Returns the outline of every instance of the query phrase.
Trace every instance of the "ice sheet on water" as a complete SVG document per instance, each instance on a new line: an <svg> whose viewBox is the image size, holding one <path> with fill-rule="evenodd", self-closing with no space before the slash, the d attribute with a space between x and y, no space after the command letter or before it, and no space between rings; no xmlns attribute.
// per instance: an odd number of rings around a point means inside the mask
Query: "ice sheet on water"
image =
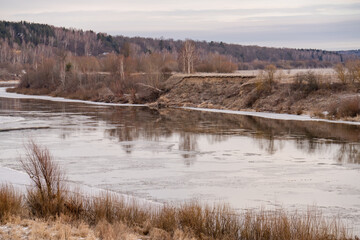
<svg viewBox="0 0 360 240"><path fill-rule="evenodd" d="M5 116L0 116L0 124L11 123L17 122L25 120L25 119L21 117Z"/></svg>
<svg viewBox="0 0 360 240"><path fill-rule="evenodd" d="M270 119L284 120L307 121L316 121L320 122L337 123L355 125L360 125L360 122L356 122L337 120L331 120L325 119L313 118L308 115L301 115L277 113L261 112L239 111L232 110L212 109L202 108L184 107L180 107L183 109L194 110L199 111L212 112L230 114L242 115L251 116Z"/></svg>
<svg viewBox="0 0 360 240"><path fill-rule="evenodd" d="M124 198L125 201L131 202L135 201L140 204L149 204L161 206L161 203L139 198L133 196L110 191L98 188L85 185L81 185L71 182L67 182L68 187L70 192L74 191L78 191L85 196L100 196L105 193L110 192L120 197ZM23 172L12 169L5 167L0 167L0 184L9 184L13 186L22 192L26 192L27 187L31 185L31 180L28 175Z"/></svg>

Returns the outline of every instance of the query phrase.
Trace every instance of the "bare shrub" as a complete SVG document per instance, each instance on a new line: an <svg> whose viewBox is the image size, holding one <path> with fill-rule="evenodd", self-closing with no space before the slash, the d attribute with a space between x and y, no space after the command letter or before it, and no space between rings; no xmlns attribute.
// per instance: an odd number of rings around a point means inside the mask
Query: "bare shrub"
<svg viewBox="0 0 360 240"><path fill-rule="evenodd" d="M348 79L347 72L347 71L344 65L340 63L336 64L338 65L335 65L334 69L336 73L337 78L342 82L340 83L346 84Z"/></svg>
<svg viewBox="0 0 360 240"><path fill-rule="evenodd" d="M295 91L298 90L299 90L305 93L306 94L308 94L319 89L321 84L321 77L320 75L316 75L315 73L311 71L307 71L306 73L300 73L296 74L295 78L292 84L291 85L291 90Z"/></svg>
<svg viewBox="0 0 360 240"><path fill-rule="evenodd" d="M360 60L350 60L346 62L345 66L347 70L347 74L349 79L349 81L353 83L357 81L360 82Z"/></svg>
<svg viewBox="0 0 360 240"><path fill-rule="evenodd" d="M267 81L270 86L274 83L275 79L275 74L277 70L276 66L271 64L265 67L264 76L265 77L265 81Z"/></svg>
<svg viewBox="0 0 360 240"><path fill-rule="evenodd" d="M0 185L0 222L6 221L10 216L14 216L19 215L22 211L22 195L10 185L2 184L4 185Z"/></svg>
<svg viewBox="0 0 360 240"><path fill-rule="evenodd" d="M226 73L230 73L235 71L238 67L235 59L231 58L231 56L229 56L217 53L210 53L204 56L203 56L202 60L198 63L196 67L196 71L203 72L211 72Z"/></svg>
<svg viewBox="0 0 360 240"><path fill-rule="evenodd" d="M60 84L60 71L59 64L53 59L45 59L42 64L41 64L35 69L28 69L26 74L22 77L19 86L21 88L43 89L47 89L49 92L55 90Z"/></svg>
<svg viewBox="0 0 360 240"><path fill-rule="evenodd" d="M357 97L351 97L343 99L341 99L338 103L330 105L329 114L332 116L338 118L355 117L360 114L360 96L355 96Z"/></svg>
<svg viewBox="0 0 360 240"><path fill-rule="evenodd" d="M59 166L54 160L47 148L38 146L34 141L30 141L26 147L26 158L20 160L23 168L32 180L33 187L28 188L26 200L31 213L38 217L46 217L58 215L63 211L65 197L65 192L64 175Z"/></svg>

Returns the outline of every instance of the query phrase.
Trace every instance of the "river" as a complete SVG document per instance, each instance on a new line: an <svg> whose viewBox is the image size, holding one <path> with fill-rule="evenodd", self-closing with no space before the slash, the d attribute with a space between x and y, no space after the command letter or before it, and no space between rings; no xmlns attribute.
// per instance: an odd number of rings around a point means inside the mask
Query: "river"
<svg viewBox="0 0 360 240"><path fill-rule="evenodd" d="M28 99L12 94L12 98L0 90L0 167L22 171L18 159L24 156L24 146L30 138L49 149L54 157L65 170L69 181L85 186L109 190L153 201L177 203L192 199L209 202L226 202L236 209L262 208L271 209L280 207L290 211L303 210L315 206L328 216L337 216L345 220L358 234L360 227L360 125L308 121L280 120L253 116L197 111L187 109L169 109L153 110L143 106L105 106L73 101L66 102L50 101L42 99Z"/></svg>

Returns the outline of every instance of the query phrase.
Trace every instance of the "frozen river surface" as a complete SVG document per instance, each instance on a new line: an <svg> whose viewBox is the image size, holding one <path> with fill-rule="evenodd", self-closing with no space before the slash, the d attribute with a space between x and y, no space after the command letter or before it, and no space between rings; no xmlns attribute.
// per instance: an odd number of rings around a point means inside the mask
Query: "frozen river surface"
<svg viewBox="0 0 360 240"><path fill-rule="evenodd" d="M296 121L259 118L260 117L176 109L151 110L140 106L103 106L72 102L60 102L37 99L5 98L0 93L0 169L0 173L5 177L4 169L9 168L21 171L18 159L24 155L24 145L30 138L47 147L65 170L70 181L87 186L115 191L154 201L165 202L181 202L191 199L213 202L227 202L237 209L254 208L263 207L267 209L282 207L290 211L297 209L304 210L308 207L317 206L325 215L340 216L356 228L354 232L360 232L360 126L355 125L309 121ZM8 175L6 181L18 183Z"/></svg>

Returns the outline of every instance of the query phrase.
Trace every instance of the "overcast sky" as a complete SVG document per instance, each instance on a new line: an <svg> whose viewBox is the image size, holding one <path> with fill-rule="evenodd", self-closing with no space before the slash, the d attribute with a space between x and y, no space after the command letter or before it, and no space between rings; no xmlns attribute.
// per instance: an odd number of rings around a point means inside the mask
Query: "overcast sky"
<svg viewBox="0 0 360 240"><path fill-rule="evenodd" d="M302 48L313 48L335 50L360 49L360 0L228 0L73 0L0 0L0 19L10 21L26 21L49 24L62 27L71 27L79 29L110 33L115 35L138 36L159 38L188 39L214 41L250 45Z"/></svg>

